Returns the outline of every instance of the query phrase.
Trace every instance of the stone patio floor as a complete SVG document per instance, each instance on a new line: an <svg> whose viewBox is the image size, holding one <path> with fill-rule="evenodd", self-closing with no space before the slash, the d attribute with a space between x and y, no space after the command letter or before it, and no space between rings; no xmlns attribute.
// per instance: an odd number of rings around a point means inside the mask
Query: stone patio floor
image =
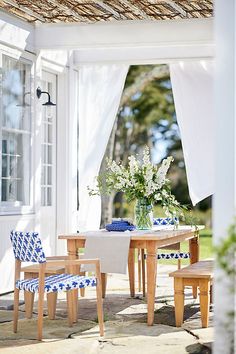
<svg viewBox="0 0 236 354"><path fill-rule="evenodd" d="M146 323L146 303L141 294L137 292L135 299L129 296L129 288L128 275L108 275L107 294L104 304L105 336L100 339L97 322L95 289L86 289L86 297L79 300L79 321L72 327L67 326L66 298L64 293L60 293L57 305L57 315L55 320L48 320L46 313L46 301L45 305L45 314L43 332L43 342L38 342L36 338L37 332L37 298L35 302L34 317L30 320L24 319L24 308L23 299L20 307L19 326L17 335L12 332L12 316L13 294L4 295L0 296L0 353L9 354L31 353L36 354L92 354L96 353L113 354L131 354L135 353L150 354L182 354L186 353L203 354L211 353L213 337L212 319L213 313L211 307L209 328L205 329L201 328L199 305L199 299L192 299L191 288L186 289L185 302L185 322L181 328L176 328L174 322L173 289L173 279L168 277L168 273L177 268L173 266L159 265L157 282L154 326L148 327Z"/></svg>

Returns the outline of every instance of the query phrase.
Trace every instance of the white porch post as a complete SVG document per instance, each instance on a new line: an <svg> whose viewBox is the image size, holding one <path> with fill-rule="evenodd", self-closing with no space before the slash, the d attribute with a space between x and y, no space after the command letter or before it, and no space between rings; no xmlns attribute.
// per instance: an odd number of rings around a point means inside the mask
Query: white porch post
<svg viewBox="0 0 236 354"><path fill-rule="evenodd" d="M236 18L236 0L215 0L215 29L216 51L216 90L215 94L216 104L216 140L215 176L216 178L213 215L214 231L214 238L215 244L218 244L220 239L227 236L227 228L233 221L235 215L236 203L236 162L235 158L236 136L236 123L235 110L236 106L235 85L236 81L235 74L235 54L236 44L235 40ZM233 328L233 320L227 314L233 310L234 304L233 294L229 290L232 285L218 267L215 273L216 277L215 288L215 333L214 354L222 353L226 354L233 353L230 350L230 335L228 325L231 321L231 328Z"/></svg>

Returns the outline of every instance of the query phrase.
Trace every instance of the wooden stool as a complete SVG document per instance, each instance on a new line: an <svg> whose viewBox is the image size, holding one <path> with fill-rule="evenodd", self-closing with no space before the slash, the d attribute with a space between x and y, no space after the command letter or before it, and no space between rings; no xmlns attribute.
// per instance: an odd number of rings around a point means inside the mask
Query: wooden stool
<svg viewBox="0 0 236 354"><path fill-rule="evenodd" d="M175 315L176 327L180 327L183 323L184 305L184 286L195 286L199 287L200 291L200 307L201 315L202 327L208 327L209 315L210 296L211 288L213 277L213 260L208 260L204 261L199 261L179 270L173 272L168 275L174 278L174 291L175 311Z"/></svg>

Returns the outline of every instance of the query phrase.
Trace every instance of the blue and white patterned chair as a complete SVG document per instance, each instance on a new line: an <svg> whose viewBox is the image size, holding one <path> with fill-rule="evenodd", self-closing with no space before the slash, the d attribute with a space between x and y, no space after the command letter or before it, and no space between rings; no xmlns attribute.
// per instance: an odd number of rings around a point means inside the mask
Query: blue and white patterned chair
<svg viewBox="0 0 236 354"><path fill-rule="evenodd" d="M22 290L29 292L38 293L38 340L42 340L43 310L44 294L56 293L60 291L67 291L67 297L68 318L70 326L77 321L77 297L76 290L90 286L95 286L97 293L97 308L99 327L101 337L104 333L103 322L102 295L101 283L100 262L98 259L88 260L64 260L50 261L51 266L57 266L61 265L66 266L72 270L72 273L62 274L56 274L45 277L46 259L38 233L34 232L25 232L11 231L10 238L12 243L15 260L15 277L14 300L14 314L13 329L16 334L17 330L19 299L19 291ZM22 262L31 262L39 264L39 277L37 278L27 279L21 280L20 277ZM75 267L82 264L93 264L95 268L95 276L83 276L76 274Z"/></svg>

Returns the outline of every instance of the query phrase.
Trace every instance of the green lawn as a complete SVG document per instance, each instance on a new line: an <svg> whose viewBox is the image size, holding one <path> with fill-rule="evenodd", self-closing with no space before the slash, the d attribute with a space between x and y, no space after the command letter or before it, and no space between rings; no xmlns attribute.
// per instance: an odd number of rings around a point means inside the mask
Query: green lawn
<svg viewBox="0 0 236 354"><path fill-rule="evenodd" d="M199 242L200 246L200 259L212 258L213 256L212 236L212 230L208 229L206 229L201 231L200 232L200 238ZM185 242L181 243L181 251L186 252L188 252L188 242ZM168 261L168 264L175 264L178 262L174 260L162 260L161 259L160 264L166 264ZM181 264L185 265L189 264L189 261L187 260L183 260L182 259Z"/></svg>

